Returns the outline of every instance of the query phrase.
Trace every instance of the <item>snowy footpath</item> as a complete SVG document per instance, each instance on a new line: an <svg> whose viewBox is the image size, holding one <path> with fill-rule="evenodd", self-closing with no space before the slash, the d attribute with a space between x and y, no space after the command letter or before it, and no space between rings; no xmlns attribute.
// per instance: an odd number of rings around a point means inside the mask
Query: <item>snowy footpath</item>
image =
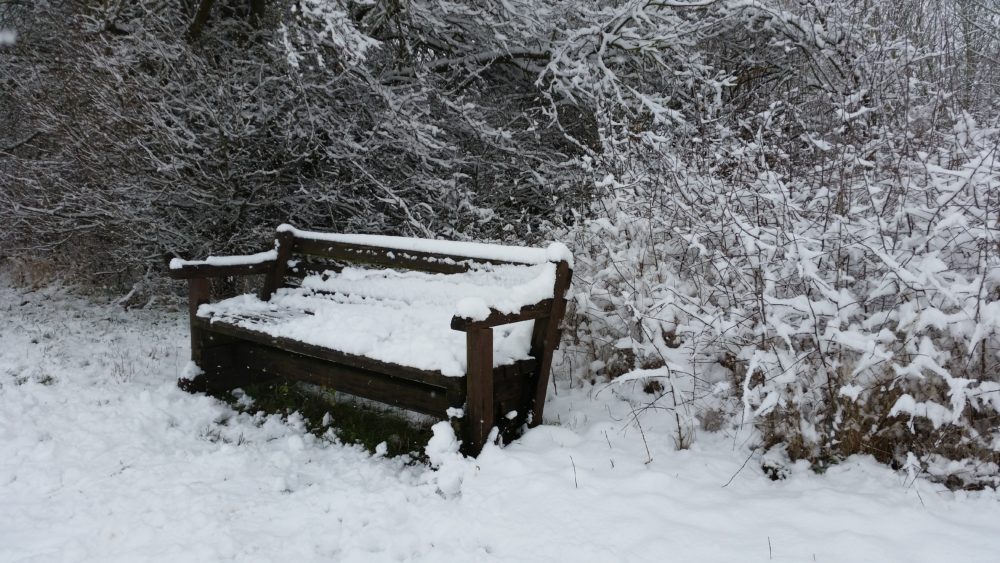
<svg viewBox="0 0 1000 563"><path fill-rule="evenodd" d="M1000 494L993 491L956 493L857 457L819 476L794 465L785 480L770 481L739 435L701 433L691 448L678 452L656 414L642 419L643 434L629 421L630 405L610 389L561 390L546 410L551 420L505 448L488 447L476 461L446 453L447 435L435 437L440 470L371 455L359 448L305 433L301 418L240 414L214 400L181 392L174 383L187 362L186 315L95 306L53 290L28 292L0 284L0 561L363 561L740 562L744 561L895 562L1000 562Z"/></svg>

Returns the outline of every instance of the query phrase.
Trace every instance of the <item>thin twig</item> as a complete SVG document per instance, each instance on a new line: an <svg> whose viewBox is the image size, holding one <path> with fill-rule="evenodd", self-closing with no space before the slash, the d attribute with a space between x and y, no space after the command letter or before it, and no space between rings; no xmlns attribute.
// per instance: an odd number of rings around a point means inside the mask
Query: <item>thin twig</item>
<svg viewBox="0 0 1000 563"><path fill-rule="evenodd" d="M636 425L640 432L641 438L647 454L647 460L643 463L648 464L653 461L644 432L642 428L635 410L632 406L632 411L633 419Z"/></svg>
<svg viewBox="0 0 1000 563"><path fill-rule="evenodd" d="M736 477L745 467L752 457L756 452L757 448L754 448L746 459L740 467L721 488L724 488L731 484Z"/></svg>

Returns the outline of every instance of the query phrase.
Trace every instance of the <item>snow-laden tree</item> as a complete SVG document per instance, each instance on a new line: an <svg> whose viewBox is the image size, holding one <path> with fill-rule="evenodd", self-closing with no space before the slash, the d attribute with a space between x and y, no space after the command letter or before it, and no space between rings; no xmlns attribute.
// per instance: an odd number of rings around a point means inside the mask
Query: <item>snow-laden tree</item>
<svg viewBox="0 0 1000 563"><path fill-rule="evenodd" d="M12 228L6 236L14 252L28 255L41 251L84 273L98 271L101 283L155 282L161 254L248 249L267 237L275 224L288 221L320 228L423 235L541 236L543 226L569 213L558 195L578 179L562 167L572 149L552 125L530 114L533 74L514 69L470 76L410 54L408 43L434 30L408 29L404 39L393 39L388 28L380 30L373 6L348 6L333 2L272 3L266 25L252 25L238 2L215 2L196 38L189 29L204 3L182 8L151 0L90 8L67 2L55 8L22 5L18 16L27 23L23 40L3 62L16 84L6 96L26 140L11 136L4 162L21 181L0 191Z"/></svg>

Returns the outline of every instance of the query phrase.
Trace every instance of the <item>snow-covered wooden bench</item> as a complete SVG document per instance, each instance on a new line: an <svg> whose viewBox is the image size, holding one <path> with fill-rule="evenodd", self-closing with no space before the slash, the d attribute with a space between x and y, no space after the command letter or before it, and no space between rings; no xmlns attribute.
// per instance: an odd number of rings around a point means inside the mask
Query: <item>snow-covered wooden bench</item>
<svg viewBox="0 0 1000 563"><path fill-rule="evenodd" d="M213 257L197 261L173 259L168 266L171 277L188 280L192 358L203 374L181 383L190 390L224 390L278 378L316 383L351 394L451 421L464 439L464 451L477 455L495 425L508 437L524 424L533 425L541 421L553 351L558 345L567 289L572 275L572 257L566 246L556 243L544 249L397 237L306 232L284 224L278 228L274 250L248 256ZM209 278L261 274L265 277L259 293L211 302Z"/></svg>

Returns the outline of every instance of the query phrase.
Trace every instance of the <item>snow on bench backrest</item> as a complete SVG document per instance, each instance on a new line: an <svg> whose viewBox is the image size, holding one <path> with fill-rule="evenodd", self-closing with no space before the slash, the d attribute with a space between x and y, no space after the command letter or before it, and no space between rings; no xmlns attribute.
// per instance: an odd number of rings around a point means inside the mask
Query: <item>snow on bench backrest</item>
<svg viewBox="0 0 1000 563"><path fill-rule="evenodd" d="M379 256L398 261L434 263L444 266L454 266L463 259L488 262L533 265L549 262L567 261L572 269L572 254L566 246L560 243L552 243L546 248L537 248L466 242L378 235L324 233L300 230L290 225L284 224L277 228L279 233L288 233L295 237L295 251L308 254L315 253L336 258L354 259L363 258L373 259ZM442 269L453 271L467 269L466 268L431 268L435 270ZM324 245L320 243L335 243L332 245ZM397 257L396 252L405 254Z"/></svg>
<svg viewBox="0 0 1000 563"><path fill-rule="evenodd" d="M168 264L169 269L174 270L178 270L186 267L197 266L242 266L264 264L268 262L272 262L277 259L277 253L275 249L250 255L216 256L210 256L202 260L187 260L179 258L172 258Z"/></svg>

